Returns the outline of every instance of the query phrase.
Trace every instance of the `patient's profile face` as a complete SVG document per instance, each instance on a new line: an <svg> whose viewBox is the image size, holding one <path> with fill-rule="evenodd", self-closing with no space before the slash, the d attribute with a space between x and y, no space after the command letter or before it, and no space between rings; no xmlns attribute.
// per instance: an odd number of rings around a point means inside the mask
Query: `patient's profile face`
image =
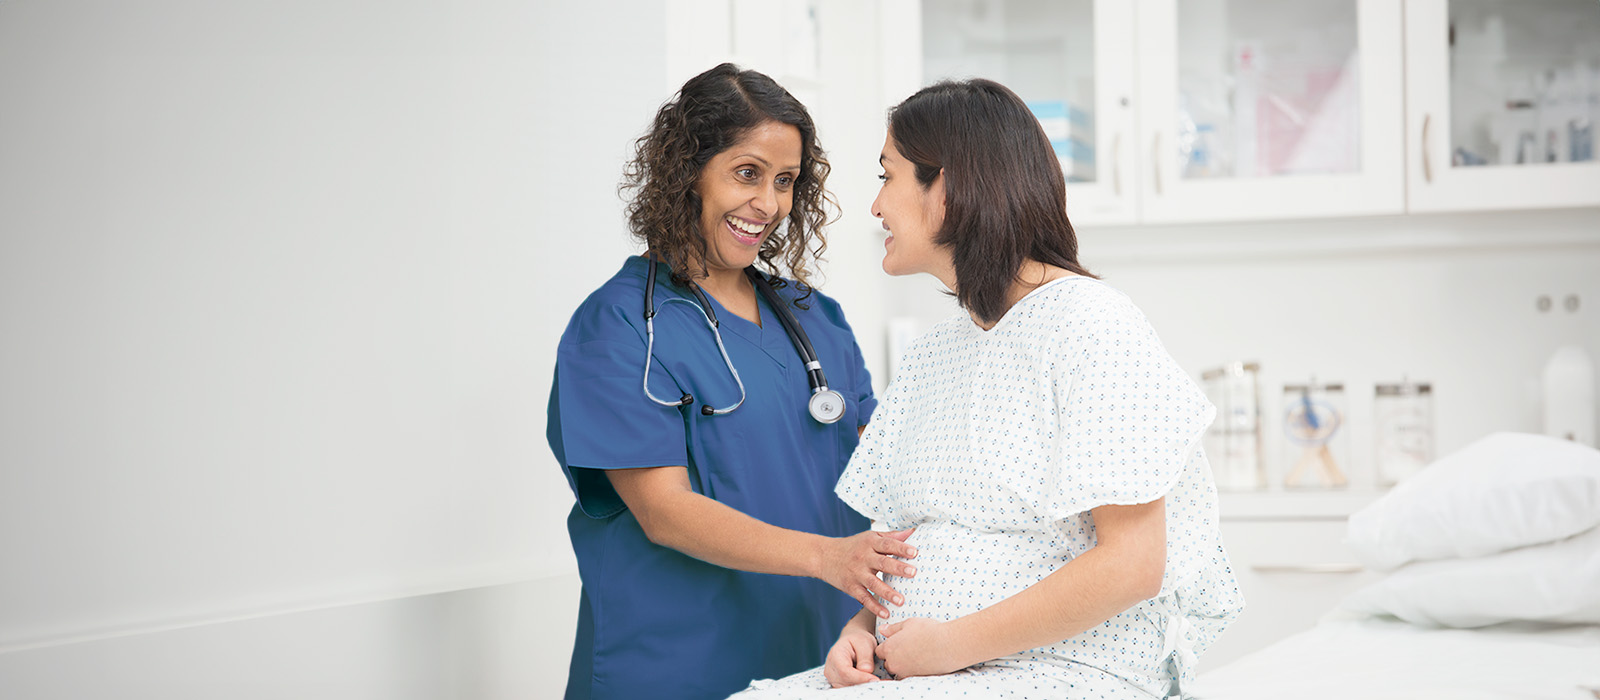
<svg viewBox="0 0 1600 700"><path fill-rule="evenodd" d="M903 156L896 147L891 133L886 139L880 157L882 187L872 206L872 214L880 219L889 235L885 243L885 255L882 265L885 272L892 275L907 275L923 272L945 279L945 273L953 267L950 250L933 242L943 225L945 213L945 181L942 173L925 188L917 181L914 164Z"/></svg>

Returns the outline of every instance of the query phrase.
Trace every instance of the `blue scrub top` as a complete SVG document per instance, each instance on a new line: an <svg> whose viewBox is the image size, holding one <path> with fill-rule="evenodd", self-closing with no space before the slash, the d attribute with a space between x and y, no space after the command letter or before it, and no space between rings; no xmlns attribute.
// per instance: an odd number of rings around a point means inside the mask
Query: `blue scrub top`
<svg viewBox="0 0 1600 700"><path fill-rule="evenodd" d="M693 393L697 405L671 408L649 401L642 389L646 345L643 292L649 261L636 255L579 307L562 336L549 406L547 438L577 497L567 523L583 583L579 623L566 694L567 699L721 698L746 687L751 679L780 677L820 665L843 624L861 608L857 602L817 579L740 572L712 565L650 542L601 470L685 465L694 490L765 522L785 528L831 536L847 536L868 528L867 520L842 503L832 491L876 403L861 353L837 303L818 292L807 298L808 309L790 308L809 336L831 386L846 398L846 414L832 426L815 422L806 409L811 390L798 354L765 299L759 301L762 325L752 323L712 302L728 354L749 394L740 409L722 416L702 416L699 403L724 408L737 402L740 392L724 363L710 328L695 307L668 298L695 299L691 291L672 284L666 264L658 270L651 393L666 401ZM786 300L798 296L792 283L777 294Z"/></svg>

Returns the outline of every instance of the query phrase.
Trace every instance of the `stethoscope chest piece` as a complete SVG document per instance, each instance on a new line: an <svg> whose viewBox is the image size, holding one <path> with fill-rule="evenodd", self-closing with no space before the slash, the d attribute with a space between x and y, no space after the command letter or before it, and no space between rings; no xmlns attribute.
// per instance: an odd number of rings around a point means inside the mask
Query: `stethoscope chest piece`
<svg viewBox="0 0 1600 700"><path fill-rule="evenodd" d="M811 416L820 423L827 424L835 423L842 418L845 412L845 401L839 392L825 388L814 393L808 403L808 409Z"/></svg>

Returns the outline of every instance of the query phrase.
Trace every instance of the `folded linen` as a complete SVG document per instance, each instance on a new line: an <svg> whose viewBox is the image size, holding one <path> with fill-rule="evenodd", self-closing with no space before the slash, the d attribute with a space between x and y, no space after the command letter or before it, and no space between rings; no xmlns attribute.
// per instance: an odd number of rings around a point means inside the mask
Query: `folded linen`
<svg viewBox="0 0 1600 700"><path fill-rule="evenodd" d="M1345 598L1340 607L1354 612L1392 616L1414 624L1431 627L1473 628L1517 620L1600 624L1600 526L1568 538L1480 557L1413 562Z"/></svg>
<svg viewBox="0 0 1600 700"><path fill-rule="evenodd" d="M1368 568L1387 572L1412 561L1475 557L1563 539L1600 525L1600 451L1577 443L1539 435L1496 432L1440 459L1349 518L1346 542Z"/></svg>

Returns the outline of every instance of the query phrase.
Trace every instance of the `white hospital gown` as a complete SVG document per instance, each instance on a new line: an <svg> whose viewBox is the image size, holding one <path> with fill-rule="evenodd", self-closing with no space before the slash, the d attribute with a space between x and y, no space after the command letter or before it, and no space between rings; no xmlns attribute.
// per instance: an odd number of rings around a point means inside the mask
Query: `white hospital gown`
<svg viewBox="0 0 1600 700"><path fill-rule="evenodd" d="M1160 594L1077 636L947 675L829 690L819 668L777 680L759 680L735 698L1144 698L1169 696L1193 680L1195 659L1242 609L1242 599L1220 539L1215 486L1198 442L1216 410L1164 349L1150 324L1125 295L1092 278L1069 277L1044 285L1017 303L990 331L981 330L964 312L941 323L913 344L835 490L855 509L893 529L917 528L910 541L919 551L915 578L887 577L907 601L880 626L917 616L948 622L1021 592L1096 544L1093 507L1146 503L1166 496L1167 561Z"/></svg>

